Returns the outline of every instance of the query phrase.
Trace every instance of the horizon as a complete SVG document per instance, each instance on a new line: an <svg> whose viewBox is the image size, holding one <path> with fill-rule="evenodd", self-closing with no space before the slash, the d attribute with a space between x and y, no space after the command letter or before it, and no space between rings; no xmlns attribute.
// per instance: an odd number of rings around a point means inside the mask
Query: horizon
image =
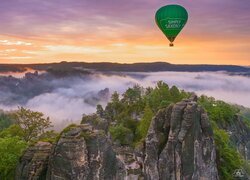
<svg viewBox="0 0 250 180"><path fill-rule="evenodd" d="M125 65L142 64L147 64L160 63L164 63L174 65L194 65L214 66L236 66L245 67L249 68L250 67L250 63L249 65L245 65L229 64L193 64L177 63L173 63L166 61L153 61L145 62L147 61L135 62L127 62L129 63L124 62L120 62L104 61L92 61L94 62L88 61L90 62L86 61L55 61L51 62L46 62L28 63L1 63L0 61L0 66L3 65L37 65L52 64L69 63L86 63L90 64L94 63L98 64L105 63L116 64Z"/></svg>
<svg viewBox="0 0 250 180"><path fill-rule="evenodd" d="M219 2L214 0L205 0L201 2L197 0L190 2L182 0L175 1L169 0L165 1L161 0L154 1L148 0L133 0L128 2L124 0L115 1L109 0L102 2L82 0L84 1L72 0L73 1L62 0L57 0L53 1L45 0L41 2L30 0L13 0L2 2L0 19L2 24L0 31L0 64L33 64L58 63L62 61L73 62L83 62L94 63L98 62L123 63L129 64L138 63L150 63L159 61L174 64L211 65L231 65L250 66L250 43L250 26L245 23L250 21L249 10L250 6L250 2L246 0L239 2L232 0L223 0ZM189 14L189 19L186 25L175 41L175 46L170 49L168 40L158 28L155 22L155 12L161 7L168 4L179 4L185 7ZM162 60L167 58L167 62Z"/></svg>

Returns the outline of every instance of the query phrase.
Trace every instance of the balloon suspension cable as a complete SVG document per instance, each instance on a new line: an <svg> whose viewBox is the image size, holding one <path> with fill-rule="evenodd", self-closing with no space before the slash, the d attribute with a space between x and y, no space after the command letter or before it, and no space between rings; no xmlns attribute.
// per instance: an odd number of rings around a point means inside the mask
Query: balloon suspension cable
<svg viewBox="0 0 250 180"><path fill-rule="evenodd" d="M174 45L172 42L168 45L171 47L175 46Z"/></svg>

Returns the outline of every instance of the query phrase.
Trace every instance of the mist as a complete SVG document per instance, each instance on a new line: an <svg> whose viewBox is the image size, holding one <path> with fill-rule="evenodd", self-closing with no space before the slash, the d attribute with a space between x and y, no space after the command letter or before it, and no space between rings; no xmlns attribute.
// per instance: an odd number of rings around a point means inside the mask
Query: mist
<svg viewBox="0 0 250 180"><path fill-rule="evenodd" d="M176 85L178 87L187 91L194 92L199 95L205 94L230 103L234 103L248 107L250 107L250 78L242 76L232 76L224 72L201 72L197 73L185 72L163 72L141 73L104 74L96 72L86 76L74 76L59 78L51 76L46 73L38 74L34 74L30 73L28 76L19 78L15 77L0 77L0 109L7 110L14 110L21 106L37 111L43 112L45 116L49 116L56 129L60 129L71 123L76 123L80 121L83 114L90 114L95 112L97 104L106 105L110 98L111 95L115 90L121 94L125 92L128 87L138 84L144 87L154 87L158 81L162 80L170 86Z"/></svg>

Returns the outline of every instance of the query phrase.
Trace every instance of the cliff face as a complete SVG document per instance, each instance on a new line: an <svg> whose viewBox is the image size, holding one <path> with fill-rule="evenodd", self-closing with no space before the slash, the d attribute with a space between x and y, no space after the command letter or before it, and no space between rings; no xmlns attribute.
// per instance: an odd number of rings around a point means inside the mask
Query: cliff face
<svg viewBox="0 0 250 180"><path fill-rule="evenodd" d="M48 165L48 161L52 146L50 143L42 142L38 142L36 145L29 148L27 150L24 154L22 158L21 157L20 162L16 170L16 179L20 180L35 179L45 179L46 177L47 169Z"/></svg>
<svg viewBox="0 0 250 180"><path fill-rule="evenodd" d="M146 145L144 166L146 178L148 179L218 179L218 175L216 163L216 154L212 131L207 115L203 109L197 106L195 99L185 100L158 112L158 113L154 118L151 124L146 140Z"/></svg>
<svg viewBox="0 0 250 180"><path fill-rule="evenodd" d="M61 137L55 146L52 150L49 160L49 164L47 174L47 178L52 180L57 179L80 179L84 180L95 179L117 179L119 175L120 162L117 160L115 152L113 151L111 142L104 133L103 131L96 130L87 124L83 124L73 128L67 132L63 133Z"/></svg>
<svg viewBox="0 0 250 180"><path fill-rule="evenodd" d="M190 99L182 101L165 109L160 110L152 120L144 145L140 150L135 150L129 147L118 146L113 144L109 137L103 130L97 129L91 125L87 124L83 124L72 128L62 133L60 138L56 144L39 147L39 143L35 146L28 149L22 158L17 168L16 179L45 179L49 180L58 179L72 179L87 180L108 179L106 180L141 179L153 180L162 179L218 179L218 174L216 164L216 154L212 130L209 124L207 115L203 109L197 105L196 96ZM46 155L44 155L37 161L35 156L46 150ZM42 168L32 168L37 166Z"/></svg>
<svg viewBox="0 0 250 180"><path fill-rule="evenodd" d="M250 130L247 126L243 121L242 117L237 115L238 116L235 116L233 121L231 122L233 123L228 124L224 127L223 128L228 132L230 139L230 140L235 147L236 147L238 151L242 156L245 160L250 160Z"/></svg>

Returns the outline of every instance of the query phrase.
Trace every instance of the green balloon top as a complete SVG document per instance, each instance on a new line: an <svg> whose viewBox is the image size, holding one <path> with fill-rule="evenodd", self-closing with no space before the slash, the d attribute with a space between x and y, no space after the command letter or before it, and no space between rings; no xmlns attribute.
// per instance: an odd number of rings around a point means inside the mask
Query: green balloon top
<svg viewBox="0 0 250 180"><path fill-rule="evenodd" d="M169 5L162 7L156 12L155 19L158 26L161 30L166 36L171 43L170 42L170 46L173 46L173 43L175 39L185 25L188 19L188 14L185 8L179 5Z"/></svg>

